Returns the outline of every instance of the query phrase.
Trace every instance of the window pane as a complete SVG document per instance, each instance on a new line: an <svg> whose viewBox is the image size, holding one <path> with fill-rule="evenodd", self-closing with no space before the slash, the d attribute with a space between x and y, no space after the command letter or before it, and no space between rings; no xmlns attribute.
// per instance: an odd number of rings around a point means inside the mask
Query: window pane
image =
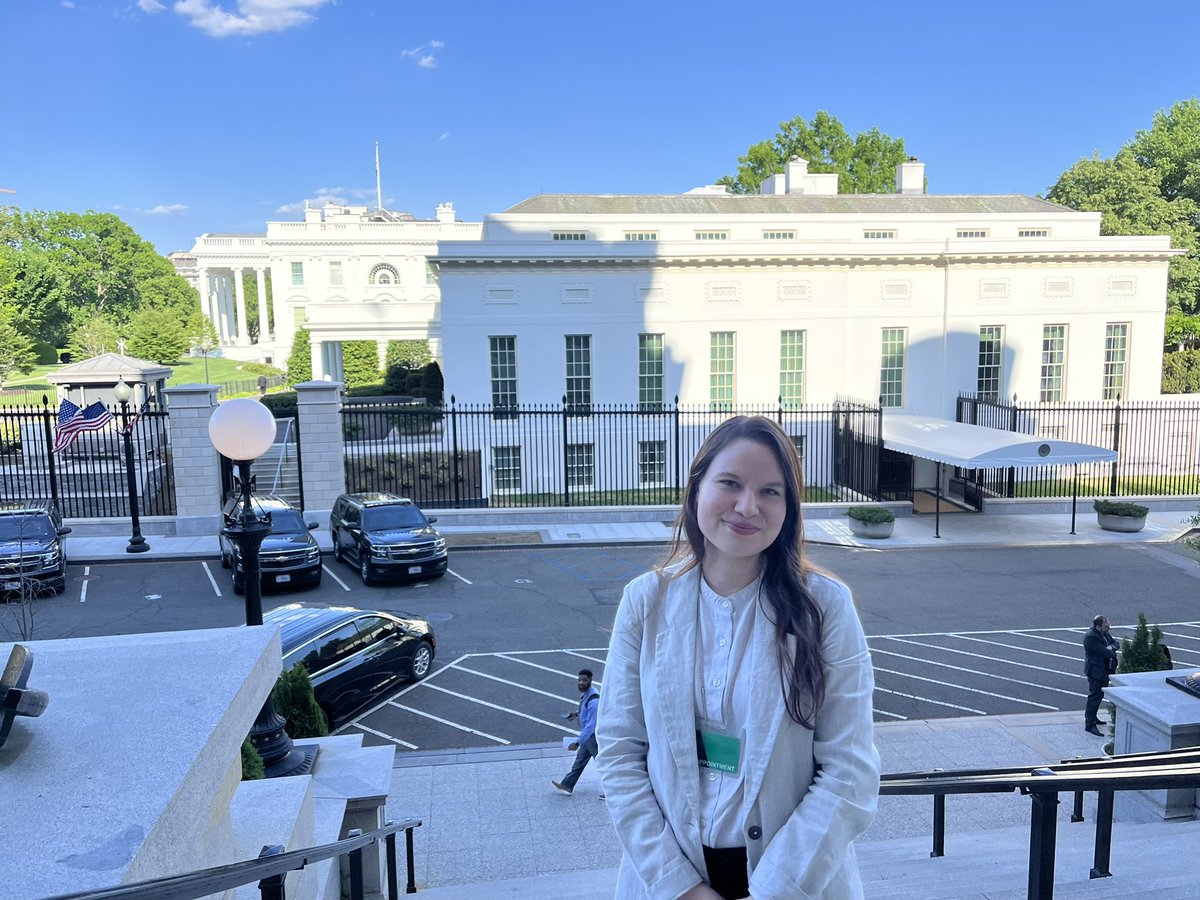
<svg viewBox="0 0 1200 900"><path fill-rule="evenodd" d="M1125 382L1128 347L1129 323L1109 323L1106 327L1102 398L1106 400L1120 399L1125 393Z"/></svg>
<svg viewBox="0 0 1200 900"><path fill-rule="evenodd" d="M999 400L1003 343L1003 326L984 326L979 329L977 392L981 399L997 402Z"/></svg>
<svg viewBox="0 0 1200 900"><path fill-rule="evenodd" d="M497 446L492 449L493 471L493 481L495 489L514 491L521 489L521 448L517 446Z"/></svg>
<svg viewBox="0 0 1200 900"><path fill-rule="evenodd" d="M514 336L489 337L492 392L492 402L494 407L511 407L517 405L517 378L515 340Z"/></svg>
<svg viewBox="0 0 1200 900"><path fill-rule="evenodd" d="M591 341L591 335L565 335L566 370L566 400L568 407L583 407L590 406L592 401Z"/></svg>
<svg viewBox="0 0 1200 900"><path fill-rule="evenodd" d="M659 408L663 403L663 334L640 334L638 347L639 357L639 405L643 408Z"/></svg>
<svg viewBox="0 0 1200 900"><path fill-rule="evenodd" d="M303 262L291 262L291 282L293 286L303 286L304 282L303 267Z"/></svg>
<svg viewBox="0 0 1200 900"><path fill-rule="evenodd" d="M806 331L801 330L781 331L780 352L780 401L784 408L797 408L804 404L804 364Z"/></svg>
<svg viewBox="0 0 1200 900"><path fill-rule="evenodd" d="M903 388L905 360L906 328L884 328L882 334L880 392L882 407L899 407L903 405Z"/></svg>
<svg viewBox="0 0 1200 900"><path fill-rule="evenodd" d="M570 486L580 486L591 487L594 482L594 444L568 444L567 449L567 479Z"/></svg>
<svg viewBox="0 0 1200 900"><path fill-rule="evenodd" d="M1046 325L1043 330L1040 388L1040 402L1061 402L1065 395L1064 384L1066 339L1067 325Z"/></svg>
<svg viewBox="0 0 1200 900"><path fill-rule="evenodd" d="M652 486L666 484L666 441L638 441L639 463L639 483L643 486Z"/></svg>
<svg viewBox="0 0 1200 900"><path fill-rule="evenodd" d="M734 379L735 369L734 346L734 332L713 332L710 336L710 401L713 409L719 411L728 411L732 409L734 398Z"/></svg>

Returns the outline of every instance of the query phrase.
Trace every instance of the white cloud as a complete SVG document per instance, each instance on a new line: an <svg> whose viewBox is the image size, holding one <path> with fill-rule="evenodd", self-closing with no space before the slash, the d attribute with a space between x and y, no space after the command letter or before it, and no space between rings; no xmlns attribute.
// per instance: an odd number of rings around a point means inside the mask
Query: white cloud
<svg viewBox="0 0 1200 900"><path fill-rule="evenodd" d="M443 41L434 39L430 43L431 48L436 49L442 49L445 45Z"/></svg>
<svg viewBox="0 0 1200 900"><path fill-rule="evenodd" d="M308 207L319 207L329 203L337 205L349 205L346 196L341 195L342 189L338 188L336 192L317 190L316 196L281 205L274 211L278 214L292 214L302 212Z"/></svg>
<svg viewBox="0 0 1200 900"><path fill-rule="evenodd" d="M71 10L76 8L75 3L70 0L61 0L61 4L65 9Z"/></svg>
<svg viewBox="0 0 1200 900"><path fill-rule="evenodd" d="M413 59L418 67L430 69L437 67L437 59L434 53L428 52L425 44L414 48L402 50L399 55L403 59ZM430 50L438 50L445 46L444 41L433 39L428 44Z"/></svg>
<svg viewBox="0 0 1200 900"><path fill-rule="evenodd" d="M161 204L149 209L139 209L138 212L148 216L170 216L181 215L188 210L188 206L183 204Z"/></svg>
<svg viewBox="0 0 1200 900"><path fill-rule="evenodd" d="M448 132L444 132L438 137L437 142L442 142L448 140L450 137L450 133Z"/></svg>
<svg viewBox="0 0 1200 900"><path fill-rule="evenodd" d="M418 61L417 66L424 68L436 68L437 64L436 58L431 54L424 56Z"/></svg>
<svg viewBox="0 0 1200 900"><path fill-rule="evenodd" d="M307 23L315 17L312 13L332 0L236 0L237 12L231 12L211 0L175 0L174 11L190 20L190 24L212 37L248 36L281 31ZM139 4L157 2L157 0L139 0Z"/></svg>
<svg viewBox="0 0 1200 900"><path fill-rule="evenodd" d="M400 56L403 58L415 57L423 51L423 45L412 49L408 49L401 51Z"/></svg>
<svg viewBox="0 0 1200 900"><path fill-rule="evenodd" d="M154 14L163 11L166 7L158 0L137 0L137 4L140 9L147 14Z"/></svg>

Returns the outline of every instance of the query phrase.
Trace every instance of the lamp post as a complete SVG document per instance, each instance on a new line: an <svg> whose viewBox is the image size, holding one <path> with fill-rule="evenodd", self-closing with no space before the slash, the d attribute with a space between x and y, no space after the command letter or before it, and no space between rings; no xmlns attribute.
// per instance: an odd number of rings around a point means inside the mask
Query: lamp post
<svg viewBox="0 0 1200 900"><path fill-rule="evenodd" d="M132 531L131 537L125 551L136 554L151 549L141 533L138 508L139 504L133 457L132 436L129 424L129 401L133 395L132 389L121 377L112 392L120 404L122 433Z"/></svg>
<svg viewBox="0 0 1200 900"><path fill-rule="evenodd" d="M253 509L250 470L252 462L270 448L276 436L275 419L269 410L255 399L243 398L222 402L211 416L208 427L210 440L219 453L231 460L239 470L239 489L237 511L231 522L224 527L223 534L237 546L243 569L246 624L250 626L263 624L259 554L261 543L271 531L270 513L260 518ZM250 732L250 740L263 759L266 777L276 777L304 773L310 770L316 755L316 747L295 748L284 727L286 722L275 710L272 697L268 696Z"/></svg>

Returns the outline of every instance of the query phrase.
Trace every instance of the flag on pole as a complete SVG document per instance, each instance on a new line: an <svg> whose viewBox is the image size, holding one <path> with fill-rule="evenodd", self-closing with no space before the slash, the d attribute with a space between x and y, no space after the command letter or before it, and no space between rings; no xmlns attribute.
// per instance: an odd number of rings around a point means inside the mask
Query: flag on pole
<svg viewBox="0 0 1200 900"><path fill-rule="evenodd" d="M81 432L100 430L112 420L112 415L101 402L97 401L82 409L65 398L61 403L58 419L58 429L52 452L59 453L69 448Z"/></svg>
<svg viewBox="0 0 1200 900"><path fill-rule="evenodd" d="M135 427L139 420L147 411L150 401L149 395L144 401L123 430L123 433L128 433L132 434Z"/></svg>

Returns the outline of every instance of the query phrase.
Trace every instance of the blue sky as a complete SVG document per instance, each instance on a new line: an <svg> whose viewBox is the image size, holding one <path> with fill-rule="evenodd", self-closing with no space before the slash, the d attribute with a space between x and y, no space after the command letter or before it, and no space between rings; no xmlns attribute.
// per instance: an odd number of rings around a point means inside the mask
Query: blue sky
<svg viewBox="0 0 1200 900"><path fill-rule="evenodd" d="M924 161L933 193L1040 193L1080 156L1111 153L1173 101L1200 95L1200 57L1189 46L1200 24L1200 3L906 3L855 4L663 2L411 2L399 0L0 0L6 79L0 165L0 202L27 208L116 211L162 252L186 248L204 231L263 231L267 220L298 218L305 198L329 197L374 204L374 145L380 142L385 205L431 219L438 201L452 200L463 219L478 219L541 192L653 193L683 191L731 172L750 143L775 135L780 121L826 108L853 132L876 125Z"/></svg>

